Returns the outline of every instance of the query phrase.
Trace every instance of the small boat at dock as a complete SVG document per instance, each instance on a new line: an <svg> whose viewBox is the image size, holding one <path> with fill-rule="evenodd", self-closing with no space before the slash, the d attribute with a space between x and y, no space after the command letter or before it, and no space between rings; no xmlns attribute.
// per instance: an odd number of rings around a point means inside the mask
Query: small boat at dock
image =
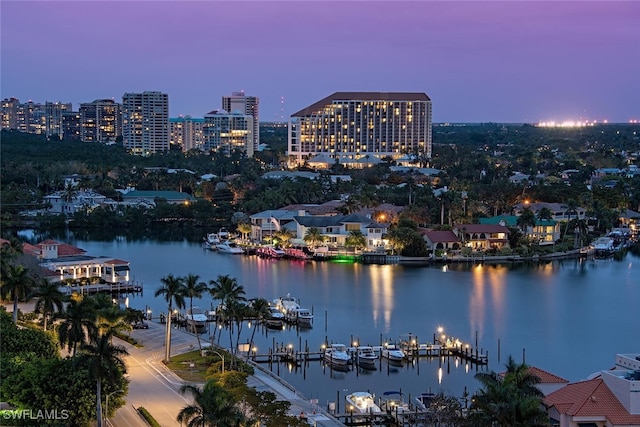
<svg viewBox="0 0 640 427"><path fill-rule="evenodd" d="M346 346L343 344L332 344L325 349L323 358L325 362L330 364L335 367L342 367L346 368L351 361L351 358L347 352Z"/></svg>
<svg viewBox="0 0 640 427"><path fill-rule="evenodd" d="M394 343L387 343L383 348L381 353L382 357L392 362L403 362L405 357L405 353L401 349L399 345Z"/></svg>
<svg viewBox="0 0 640 427"><path fill-rule="evenodd" d="M356 362L359 367L367 369L375 369L375 364L378 359L378 355L377 355L372 347L368 346L361 346L357 348L356 357Z"/></svg>
<svg viewBox="0 0 640 427"><path fill-rule="evenodd" d="M357 391L352 393L345 396L345 400L346 404L345 409L349 412L365 414L374 414L382 412L380 407L375 404L375 398L371 393L362 391Z"/></svg>

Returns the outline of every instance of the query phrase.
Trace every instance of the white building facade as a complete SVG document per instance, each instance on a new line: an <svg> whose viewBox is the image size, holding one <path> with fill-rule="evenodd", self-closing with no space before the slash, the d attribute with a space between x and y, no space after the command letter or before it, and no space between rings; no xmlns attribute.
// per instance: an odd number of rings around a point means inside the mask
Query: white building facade
<svg viewBox="0 0 640 427"><path fill-rule="evenodd" d="M244 114L252 117L252 128L253 144L252 153L258 150L260 142L259 131L259 98L254 96L246 96L243 90L238 92L232 92L232 96L222 96L222 109L228 112L232 113L239 111Z"/></svg>

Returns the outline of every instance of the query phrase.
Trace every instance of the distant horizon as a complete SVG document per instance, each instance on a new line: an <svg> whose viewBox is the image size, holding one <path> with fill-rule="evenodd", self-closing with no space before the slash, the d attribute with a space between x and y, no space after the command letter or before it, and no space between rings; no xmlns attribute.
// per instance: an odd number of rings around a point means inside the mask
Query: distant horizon
<svg viewBox="0 0 640 427"><path fill-rule="evenodd" d="M0 98L15 97L23 101L36 95L48 100L77 104L99 99L121 100L123 93L154 90L169 94L170 116L189 115L197 118L221 106L221 98L239 90L260 99L260 121L286 121L292 114L337 91L422 92L432 99L434 122L481 122L524 123L606 120L619 123L640 119L640 57L636 54L640 40L640 2L512 1L238 1L26 1L2 0L0 19Z"/></svg>

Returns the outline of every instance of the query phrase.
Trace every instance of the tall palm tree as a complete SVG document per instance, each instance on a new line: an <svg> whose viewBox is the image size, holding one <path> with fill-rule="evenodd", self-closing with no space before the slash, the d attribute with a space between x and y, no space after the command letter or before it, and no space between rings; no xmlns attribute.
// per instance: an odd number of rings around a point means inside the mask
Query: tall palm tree
<svg viewBox="0 0 640 427"><path fill-rule="evenodd" d="M93 335L91 342L81 347L82 353L80 360L86 363L91 376L96 382L96 394L97 426L102 427L102 403L101 394L103 382L109 384L115 382L118 377L126 372L126 366L122 356L128 355L127 351L123 346L117 345L113 345L111 342L113 331L109 331L101 335Z"/></svg>
<svg viewBox="0 0 640 427"><path fill-rule="evenodd" d="M353 247L357 250L366 247L366 236L359 230L351 230L345 240L345 245L348 247Z"/></svg>
<svg viewBox="0 0 640 427"><path fill-rule="evenodd" d="M213 380L207 381L202 389L196 386L190 385L183 385L180 389L181 394L190 394L194 399L194 403L185 407L178 413L177 420L182 424L184 422L186 427L235 427L241 424L244 420L244 416L237 406L231 393Z"/></svg>
<svg viewBox="0 0 640 427"><path fill-rule="evenodd" d="M517 225L522 229L524 234L530 239L532 235L532 230L536 223L536 217L532 210L528 207L523 210L521 214L517 220Z"/></svg>
<svg viewBox="0 0 640 427"><path fill-rule="evenodd" d="M59 315L63 320L58 329L58 334L61 346L67 346L68 351L75 355L77 350L78 344L83 344L88 341L89 336L95 334L96 326L94 322L95 316L95 308L93 302L89 299L77 294L73 294L65 308Z"/></svg>
<svg viewBox="0 0 640 427"><path fill-rule="evenodd" d="M210 281L211 288L209 290L213 298L221 301L220 305L222 309L220 313L223 317L223 322L229 322L229 327L230 341L233 327L232 321L237 321L241 313L240 310L245 304L241 304L246 301L244 286L238 284L237 279L231 277L227 275L219 275L216 280Z"/></svg>
<svg viewBox="0 0 640 427"><path fill-rule="evenodd" d="M311 227L306 230L303 240L308 243L313 247L318 243L324 242L326 236L324 236L319 228Z"/></svg>
<svg viewBox="0 0 640 427"><path fill-rule="evenodd" d="M162 284L163 285L156 290L154 296L164 296L165 301L168 303L168 312L166 320L165 362L170 362L171 330L171 319L174 303L178 309L184 309L184 287L182 278L175 277L171 274L160 279Z"/></svg>
<svg viewBox="0 0 640 427"><path fill-rule="evenodd" d="M282 228L274 233L273 232L273 237L275 237L280 243L283 247L289 247L290 245L290 240L295 237L294 233L290 230Z"/></svg>
<svg viewBox="0 0 640 427"><path fill-rule="evenodd" d="M242 234L242 238L246 240L247 239L247 235L251 233L252 229L250 224L243 222L244 223L239 223L236 230Z"/></svg>
<svg viewBox="0 0 640 427"><path fill-rule="evenodd" d="M193 298L202 298L203 293L208 290L207 284L204 282L198 280L200 279L199 275L189 273L183 280L184 286L184 297L189 297L189 302L190 312L193 313ZM201 342L200 339L200 335L196 329L195 322L192 322L193 331L196 336L200 352L202 350Z"/></svg>
<svg viewBox="0 0 640 427"><path fill-rule="evenodd" d="M124 331L133 329L129 321L128 323L128 314L126 310L121 309L118 305L114 304L109 294L99 294L89 299L93 303L95 315L94 322L98 336L101 336L105 334L113 334L120 331Z"/></svg>
<svg viewBox="0 0 640 427"><path fill-rule="evenodd" d="M251 301L250 308L252 314L256 319L256 324L252 331L249 348L249 354L251 354L251 350L253 347L254 337L258 324L262 324L265 319L269 317L270 313L269 305L268 301L264 298L258 298Z"/></svg>
<svg viewBox="0 0 640 427"><path fill-rule="evenodd" d="M60 291L57 283L53 283L46 279L42 278L38 283L38 285L33 294L37 299L34 312L43 314L44 320L43 330L47 331L47 323L49 315L53 315L57 312L62 312L63 308L63 303L65 300L65 295Z"/></svg>
<svg viewBox="0 0 640 427"><path fill-rule="evenodd" d="M23 265L7 265L5 269L3 269L0 284L0 294L4 300L8 295L13 301L13 320L14 324L17 324L18 307L18 301L25 300L30 296L33 285L33 280L28 271Z"/></svg>

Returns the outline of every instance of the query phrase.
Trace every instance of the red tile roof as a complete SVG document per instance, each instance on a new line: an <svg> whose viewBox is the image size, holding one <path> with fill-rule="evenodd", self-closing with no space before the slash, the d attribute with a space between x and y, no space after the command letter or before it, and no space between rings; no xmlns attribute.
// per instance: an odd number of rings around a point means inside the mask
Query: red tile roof
<svg viewBox="0 0 640 427"><path fill-rule="evenodd" d="M449 230L443 231L436 231L430 230L422 231L421 229L421 233L428 238L431 242L436 243L455 242L459 242L460 240L453 231Z"/></svg>
<svg viewBox="0 0 640 427"><path fill-rule="evenodd" d="M41 249L39 246L35 246L28 243L24 243L23 246L23 252L26 253L30 254L37 257L41 254Z"/></svg>
<svg viewBox="0 0 640 427"><path fill-rule="evenodd" d="M61 243L54 240L49 239L42 242L38 243L38 246L41 247L46 244L49 245L55 244L58 245L58 255L59 257L79 255L83 255L86 251L82 249L65 243Z"/></svg>
<svg viewBox="0 0 640 427"><path fill-rule="evenodd" d="M545 405L549 408L554 407L562 414L574 417L583 417L582 419L586 421L585 417L605 417L612 426L621 426L640 425L640 415L633 415L628 412L614 394L605 383L603 379L598 377L591 380L583 381L575 383L571 383L556 391L549 394L544 400Z"/></svg>
<svg viewBox="0 0 640 427"><path fill-rule="evenodd" d="M126 261L118 259L111 259L113 260L106 261L105 264L121 265L125 265L131 264L127 261Z"/></svg>
<svg viewBox="0 0 640 427"><path fill-rule="evenodd" d="M569 381L563 378L533 366L529 367L529 373L534 375L540 378L540 384L552 384L565 383L569 383Z"/></svg>

